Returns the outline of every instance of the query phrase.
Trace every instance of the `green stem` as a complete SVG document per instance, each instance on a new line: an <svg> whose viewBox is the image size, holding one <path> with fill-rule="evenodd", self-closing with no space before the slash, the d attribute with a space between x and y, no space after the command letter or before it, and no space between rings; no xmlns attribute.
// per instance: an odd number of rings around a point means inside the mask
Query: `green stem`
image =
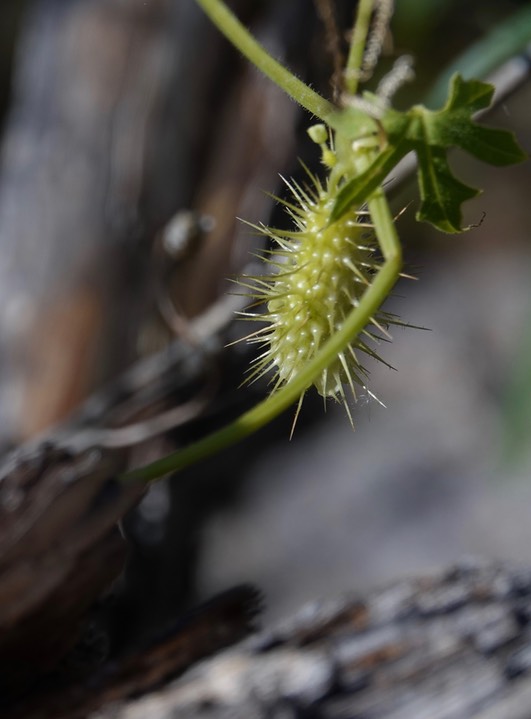
<svg viewBox="0 0 531 719"><path fill-rule="evenodd" d="M375 226L383 228L387 239L381 243L385 261L372 283L363 296L357 308L352 311L339 331L331 337L313 359L292 381L225 427L194 443L146 466L127 472L121 476L121 480L136 480L151 481L189 466L234 444L263 427L297 401L319 375L350 343L363 329L391 291L398 277L401 267L401 252L392 217L383 192L378 190L369 205Z"/></svg>
<svg viewBox="0 0 531 719"><path fill-rule="evenodd" d="M286 68L269 54L244 27L235 16L225 5L221 0L196 0L215 25L236 48L254 65L294 100L311 113L325 122L328 115L332 114L336 108L296 77Z"/></svg>
<svg viewBox="0 0 531 719"><path fill-rule="evenodd" d="M396 280L400 271L402 263L402 247L396 231L395 220L392 214L383 189L380 186L374 193L372 199L367 203L373 225L374 225L376 232L384 258L394 266L398 266ZM392 288L390 286L388 293ZM383 302L384 296L380 304Z"/></svg>
<svg viewBox="0 0 531 719"><path fill-rule="evenodd" d="M345 88L350 95L355 95L358 89L367 37L369 31L374 2L374 0L360 0L359 4L347 61L344 72L345 84Z"/></svg>
<svg viewBox="0 0 531 719"><path fill-rule="evenodd" d="M457 58L440 75L425 99L426 107L437 108L443 104L447 95L449 80L458 71L465 79L476 78L484 79L493 71L510 58L525 50L531 40L531 6L527 5L499 25Z"/></svg>

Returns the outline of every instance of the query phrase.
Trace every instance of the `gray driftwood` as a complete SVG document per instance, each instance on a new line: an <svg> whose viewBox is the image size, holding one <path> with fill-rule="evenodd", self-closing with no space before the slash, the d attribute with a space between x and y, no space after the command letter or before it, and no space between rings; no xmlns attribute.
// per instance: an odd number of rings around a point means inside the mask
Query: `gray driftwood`
<svg viewBox="0 0 531 719"><path fill-rule="evenodd" d="M531 715L531 633L528 623L531 615L531 571L464 561L462 564L433 576L402 580L369 595L308 605L282 626L257 634L239 645L193 667L183 677L142 697L124 700L90 715L94 719L261 719L265 717L323 719L529 719Z"/></svg>

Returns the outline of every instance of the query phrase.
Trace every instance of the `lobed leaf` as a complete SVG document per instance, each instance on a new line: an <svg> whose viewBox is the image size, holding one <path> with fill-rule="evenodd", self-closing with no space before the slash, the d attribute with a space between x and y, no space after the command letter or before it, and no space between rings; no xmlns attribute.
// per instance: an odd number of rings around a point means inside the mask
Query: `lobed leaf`
<svg viewBox="0 0 531 719"><path fill-rule="evenodd" d="M421 206L416 216L419 221L427 221L442 231L449 233L457 233L462 231L461 222L461 207L462 203L477 196L481 191L466 185L460 181L453 175L448 163L445 151L437 147L427 146L417 150L418 164L418 177L421 200Z"/></svg>
<svg viewBox="0 0 531 719"><path fill-rule="evenodd" d="M462 203L478 195L480 191L466 185L453 175L446 158L448 149L457 146L484 162L497 166L511 165L527 159L527 155L519 145L513 133L480 125L473 120L473 114L490 106L494 91L492 85L476 80L465 81L457 74L451 80L448 100L441 110L432 111L418 104L405 113L388 108L380 122L390 144L378 155L368 170L347 182L339 193L331 215L333 221L339 220L352 204L366 201L377 186L382 184L387 175L401 158L411 150L416 153L418 161L418 180L422 203L416 218L430 223L445 232L458 232L462 230Z"/></svg>

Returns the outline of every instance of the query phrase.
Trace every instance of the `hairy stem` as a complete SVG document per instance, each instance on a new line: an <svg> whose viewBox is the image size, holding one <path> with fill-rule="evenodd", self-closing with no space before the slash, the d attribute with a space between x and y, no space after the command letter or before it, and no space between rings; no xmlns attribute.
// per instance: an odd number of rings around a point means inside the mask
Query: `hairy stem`
<svg viewBox="0 0 531 719"><path fill-rule="evenodd" d="M311 113L326 122L327 117L336 110L334 106L296 77L285 67L268 53L245 28L221 0L196 0L215 25L225 36L247 59L293 99Z"/></svg>
<svg viewBox="0 0 531 719"><path fill-rule="evenodd" d="M360 0L358 7L356 19L353 30L349 53L344 73L345 88L350 95L355 95L358 89L367 37L369 31L372 13L374 4L374 0Z"/></svg>

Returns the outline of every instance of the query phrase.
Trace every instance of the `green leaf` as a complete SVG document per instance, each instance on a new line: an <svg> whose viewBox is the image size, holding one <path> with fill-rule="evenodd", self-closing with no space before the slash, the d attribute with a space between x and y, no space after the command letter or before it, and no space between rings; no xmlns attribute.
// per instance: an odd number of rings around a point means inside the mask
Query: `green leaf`
<svg viewBox="0 0 531 719"><path fill-rule="evenodd" d="M448 99L442 110L432 114L442 114L446 115L451 112L463 110L469 115L489 107L492 101L494 90L493 86L478 80L464 80L459 74L455 74L450 81L450 90Z"/></svg>
<svg viewBox="0 0 531 719"><path fill-rule="evenodd" d="M473 114L488 107L492 100L494 89L491 85L475 80L466 81L456 74L451 80L448 100L443 108L434 112L418 104L405 113L388 108L377 122L379 129L384 131L388 145L377 153L370 167L359 175L349 179L340 190L331 214L331 221L337 221L353 204L366 202L401 158L411 150L416 153L418 161L418 180L422 203L417 218L430 223L444 232L454 233L462 230L462 203L478 195L479 191L464 184L454 176L447 162L447 152L452 147L459 147L480 160L496 166L502 166L524 161L527 157L511 132L479 125L473 119ZM351 150L351 142L361 130L367 131L359 111L346 110L333 116L337 133L350 142L337 145L344 168L353 168L347 155Z"/></svg>
<svg viewBox="0 0 531 719"><path fill-rule="evenodd" d="M513 133L505 130L491 128L468 122L456 122L454 126L447 129L446 136L448 142L461 148L478 159L495 166L506 166L526 160L527 156L520 147Z"/></svg>
<svg viewBox="0 0 531 719"><path fill-rule="evenodd" d="M466 201L480 194L480 190L467 186L454 177L448 164L445 151L441 148L428 146L417 148L419 168L418 178L421 197L421 206L416 216L419 221L428 221L442 231L449 233L457 233L462 231L461 222L461 204Z"/></svg>
<svg viewBox="0 0 531 719"><path fill-rule="evenodd" d="M496 166L508 165L525 160L527 156L519 146L513 134L504 130L490 128L477 124L472 118L473 113L486 108L490 105L494 90L492 86L476 80L466 81L457 75L452 78L448 100L442 110L434 112L418 106L409 111L411 121L407 128L407 137L414 145L419 164L418 178L422 202L418 218L429 222L445 232L459 232L461 228L461 205L467 200L476 196L480 192L462 183L453 175L446 159L447 149L456 145L480 160Z"/></svg>
<svg viewBox="0 0 531 719"><path fill-rule="evenodd" d="M432 112L422 107L416 108L423 118L423 122L431 126L438 139L438 144L445 147L457 146L481 160L496 166L510 165L527 159L527 155L520 147L513 133L505 130L491 128L480 125L473 121L472 116L477 111L488 108L492 100L494 89L491 85L476 80L464 81L458 74L451 79L449 99L443 109L437 112Z"/></svg>

